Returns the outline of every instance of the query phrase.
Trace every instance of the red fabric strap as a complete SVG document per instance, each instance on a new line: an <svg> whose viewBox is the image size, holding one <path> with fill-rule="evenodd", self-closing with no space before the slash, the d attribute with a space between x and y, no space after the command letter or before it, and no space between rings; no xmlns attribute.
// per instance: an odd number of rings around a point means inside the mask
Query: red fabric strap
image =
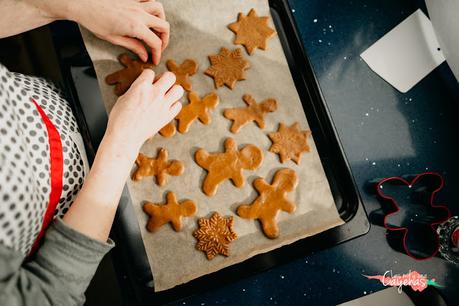
<svg viewBox="0 0 459 306"><path fill-rule="evenodd" d="M32 101L36 107L47 129L50 152L50 185L51 187L48 205L44 216L42 226L29 254L29 256L33 255L36 251L39 245L40 241L51 222L52 222L55 211L61 196L63 184L63 155L62 144L59 132L40 106L38 105L36 101L32 99Z"/></svg>

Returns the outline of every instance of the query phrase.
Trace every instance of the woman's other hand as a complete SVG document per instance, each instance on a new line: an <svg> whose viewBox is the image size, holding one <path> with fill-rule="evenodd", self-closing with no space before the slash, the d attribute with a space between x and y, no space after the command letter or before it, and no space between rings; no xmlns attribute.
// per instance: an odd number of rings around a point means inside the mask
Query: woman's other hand
<svg viewBox="0 0 459 306"><path fill-rule="evenodd" d="M142 73L125 94L118 99L110 114L106 133L106 137L110 138L120 145L120 149L127 149L136 155L144 141L156 134L161 128L174 119L176 115L180 112L182 105L178 101L183 95L184 91L182 87L178 85L174 85L176 78L174 74L170 72L164 73L160 78L155 81L155 73L150 69L146 69Z"/></svg>
<svg viewBox="0 0 459 306"><path fill-rule="evenodd" d="M97 36L114 44L119 45L128 49L135 53L144 61L148 61L148 54L144 44L151 48L153 63L157 65L160 60L162 51L167 47L169 40L170 26L166 19L164 10L162 4L153 0L77 0L43 0L34 2L34 6L40 6L42 10L55 19L67 19L72 20L80 24L92 32Z"/></svg>

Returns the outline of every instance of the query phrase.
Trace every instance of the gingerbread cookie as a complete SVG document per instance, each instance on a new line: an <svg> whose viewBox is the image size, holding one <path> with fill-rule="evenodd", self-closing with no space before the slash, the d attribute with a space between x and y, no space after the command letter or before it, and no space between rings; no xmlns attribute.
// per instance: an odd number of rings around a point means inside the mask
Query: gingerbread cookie
<svg viewBox="0 0 459 306"><path fill-rule="evenodd" d="M243 126L252 121L255 121L260 128L264 128L265 126L264 117L266 113L273 112L277 109L277 104L276 100L272 99L268 99L258 104L252 96L247 94L242 97L248 107L237 108L225 109L224 116L228 119L232 120L233 122L231 129L231 133L237 133Z"/></svg>
<svg viewBox="0 0 459 306"><path fill-rule="evenodd" d="M198 241L196 247L197 249L206 253L207 259L210 260L219 254L226 256L229 256L229 243L237 239L237 235L233 229L234 221L232 215L224 219L219 213L215 212L210 219L200 218L198 221L199 228L192 234Z"/></svg>
<svg viewBox="0 0 459 306"><path fill-rule="evenodd" d="M175 120L173 120L170 122L162 128L159 132L160 135L166 138L169 138L175 135L176 131Z"/></svg>
<svg viewBox="0 0 459 306"><path fill-rule="evenodd" d="M227 48L222 47L219 54L214 55L210 55L209 58L211 65L205 72L205 74L214 78L215 87L218 88L224 85L231 89L233 89L237 81L241 80L245 80L245 70L249 68L249 62L244 59L242 54L241 49L237 48L230 52Z"/></svg>
<svg viewBox="0 0 459 306"><path fill-rule="evenodd" d="M198 165L208 171L208 173L203 183L203 191L206 195L211 196L215 195L219 184L229 178L237 188L244 186L245 180L243 174L243 170L255 170L260 166L263 160L263 153L259 148L253 145L247 145L240 150L238 150L236 143L232 138L227 138L225 141L225 152L211 154L200 148L195 155L195 159Z"/></svg>
<svg viewBox="0 0 459 306"><path fill-rule="evenodd" d="M161 148L158 155L157 159L151 158L141 153L140 152L135 162L138 168L135 171L132 176L133 181L140 181L143 177L152 176L156 176L156 183L160 186L165 186L167 179L166 175L177 176L181 175L184 170L184 166L181 161L173 160L168 161L168 154L167 149Z"/></svg>
<svg viewBox="0 0 459 306"><path fill-rule="evenodd" d="M277 223L277 216L280 210L290 213L294 212L297 206L287 198L287 193L292 191L296 188L298 181L296 173L292 170L288 169L282 169L276 172L271 185L268 184L265 180L260 178L255 180L253 185L260 195L257 198L252 204L239 206L237 210L238 216L249 219L258 219L261 223L264 234L269 238L273 239L279 237L279 229Z"/></svg>
<svg viewBox="0 0 459 306"><path fill-rule="evenodd" d="M180 85L187 91L192 91L192 84L190 80L189 81L189 76L193 75L197 72L198 68L197 63L193 60L187 58L181 65L177 65L175 61L169 59L166 63L167 69L172 72L176 75L176 84Z"/></svg>
<svg viewBox="0 0 459 306"><path fill-rule="evenodd" d="M202 123L206 125L210 124L211 120L209 113L209 109L213 109L218 105L219 101L219 97L214 93L208 94L201 100L199 96L196 92L189 92L188 95L189 104L184 106L180 112L176 117L178 121L178 130L181 134L188 132L190 125L198 118Z"/></svg>
<svg viewBox="0 0 459 306"><path fill-rule="evenodd" d="M121 96L129 89L131 85L137 78L141 74L144 69L153 69L154 65L149 62L145 63L139 60L135 60L130 57L127 53L119 54L118 61L126 67L107 76L105 80L108 85L115 85L114 91L117 96Z"/></svg>
<svg viewBox="0 0 459 306"><path fill-rule="evenodd" d="M252 55L254 51L258 48L265 50L267 47L267 41L275 35L276 31L268 26L269 18L268 16L259 17L254 9L251 9L247 16L240 12L238 16L238 21L229 25L228 24L228 28L236 34L234 44L243 45L246 49L249 55Z"/></svg>
<svg viewBox="0 0 459 306"><path fill-rule="evenodd" d="M304 131L300 131L299 124L295 123L288 128L284 123L280 123L278 131L273 133L269 133L268 135L271 140L273 144L269 150L271 152L280 154L281 164L291 159L298 164L300 164L300 157L303 152L310 152L310 148L308 144L308 138L311 134L310 130Z"/></svg>
<svg viewBox="0 0 459 306"><path fill-rule="evenodd" d="M144 204L143 208L144 212L150 216L150 218L147 224L147 230L150 232L154 232L158 229L164 224L171 223L172 227L176 232L181 231L182 227L182 217L191 217L196 213L197 209L196 205L192 200L188 200L178 203L175 194L172 192L168 192L166 196L167 200L166 204L157 204L148 202Z"/></svg>

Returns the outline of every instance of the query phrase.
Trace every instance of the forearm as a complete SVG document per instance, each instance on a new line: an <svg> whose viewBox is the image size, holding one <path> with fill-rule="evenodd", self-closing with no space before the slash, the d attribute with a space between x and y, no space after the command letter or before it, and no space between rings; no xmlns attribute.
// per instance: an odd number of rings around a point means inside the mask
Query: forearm
<svg viewBox="0 0 459 306"><path fill-rule="evenodd" d="M100 242L87 237L65 225L61 220L56 219L45 234L42 245L33 260L23 264L23 254L7 248L0 244L0 305L84 305L84 293L102 258L113 246L113 241Z"/></svg>
<svg viewBox="0 0 459 306"><path fill-rule="evenodd" d="M11 36L45 25L55 20L64 18L64 16L58 16L58 14L52 14L45 9L49 6L49 4L45 5L47 1L43 0L0 0L0 5L2 17L0 19L0 38Z"/></svg>
<svg viewBox="0 0 459 306"><path fill-rule="evenodd" d="M63 219L65 223L74 229L92 238L104 241L106 240L110 231L122 191L131 169L136 156L138 148L134 148L121 144L111 135L106 135L103 140L100 146L90 172L86 178L83 186L72 206L66 214Z"/></svg>

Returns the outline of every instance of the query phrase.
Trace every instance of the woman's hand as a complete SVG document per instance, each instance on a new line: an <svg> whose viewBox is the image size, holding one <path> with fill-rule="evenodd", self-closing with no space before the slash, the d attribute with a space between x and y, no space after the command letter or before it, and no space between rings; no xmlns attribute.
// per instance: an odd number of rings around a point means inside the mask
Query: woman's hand
<svg viewBox="0 0 459 306"><path fill-rule="evenodd" d="M158 64L160 60L162 51L168 46L170 27L165 18L164 10L161 4L153 0L44 0L0 0L2 17L0 20L0 38L11 36L49 23L55 20L66 19L76 21L99 37L112 43L126 48L137 54L144 61L148 61L148 54L144 44L151 48L153 64Z"/></svg>
<svg viewBox="0 0 459 306"><path fill-rule="evenodd" d="M137 54L143 61L147 61L148 55L142 41L152 49L153 63L157 65L160 60L162 51L167 47L169 40L170 27L165 18L165 14L162 4L153 0L142 1L138 0L85 0L71 1L75 3L75 9L72 10L74 15L75 21L82 25L99 37L112 43L126 48Z"/></svg>
<svg viewBox="0 0 459 306"><path fill-rule="evenodd" d="M67 19L75 21L83 26L92 32L97 36L112 43L126 48L137 54L143 61L147 61L148 57L147 51L143 43L150 47L152 52L153 63L157 65L160 60L162 51L167 47L169 40L170 25L166 20L164 10L162 4L153 0L77 0L25 0L35 6L39 7L49 18L56 19Z"/></svg>
<svg viewBox="0 0 459 306"><path fill-rule="evenodd" d="M155 77L154 71L146 68L125 94L118 99L110 114L106 133L106 137L114 140L121 148L125 148L136 155L144 141L156 134L161 128L174 119L176 115L180 112L182 106L180 102L176 102L183 96L184 91L182 87L178 85L174 85L176 78L174 74L170 72L164 73L158 80L154 81Z"/></svg>

